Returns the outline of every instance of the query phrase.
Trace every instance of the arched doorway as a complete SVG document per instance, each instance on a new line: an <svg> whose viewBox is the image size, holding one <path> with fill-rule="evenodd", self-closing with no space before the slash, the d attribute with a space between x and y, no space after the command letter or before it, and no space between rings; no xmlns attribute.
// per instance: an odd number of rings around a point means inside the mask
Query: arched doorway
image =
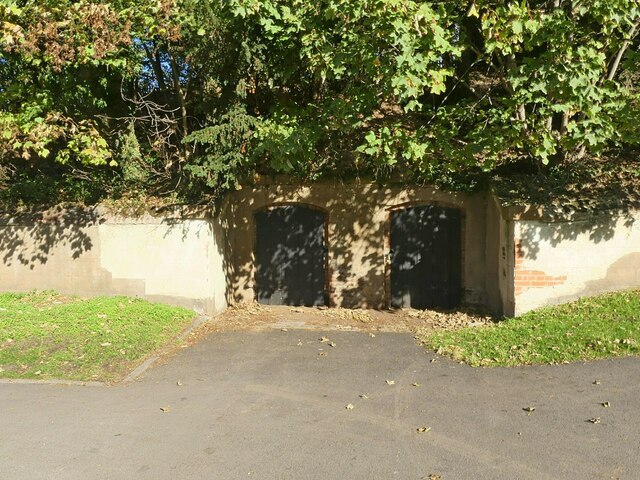
<svg viewBox="0 0 640 480"><path fill-rule="evenodd" d="M390 216L391 306L397 308L452 308L459 305L462 293L462 212L456 208L448 208L435 205L423 205L404 208L392 211Z"/></svg>
<svg viewBox="0 0 640 480"><path fill-rule="evenodd" d="M301 205L282 205L255 212L256 240L255 250L256 266L256 298L259 303L274 305L289 305L318 306L326 304L325 280L326 252L325 241L325 216L324 212Z"/></svg>

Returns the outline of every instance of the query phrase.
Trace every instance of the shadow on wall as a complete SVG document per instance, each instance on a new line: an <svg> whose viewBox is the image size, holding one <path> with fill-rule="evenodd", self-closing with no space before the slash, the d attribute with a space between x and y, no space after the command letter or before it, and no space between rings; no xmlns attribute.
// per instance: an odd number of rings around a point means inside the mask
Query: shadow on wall
<svg viewBox="0 0 640 480"><path fill-rule="evenodd" d="M280 300L292 304L303 303L336 305L336 296L340 297L339 305L381 307L385 305L366 305L369 298L384 298L384 228L371 220L372 205L384 201L384 194L376 187L371 187L361 199L348 187L324 191L312 190L296 186L272 185L257 189L252 195L241 192L231 198L227 205L225 229L229 238L227 272L229 293L231 302L251 301L255 298L266 303L276 303ZM271 230L267 228L256 229L256 218L260 224L260 212L279 211L275 216L292 216L292 205L322 214L321 230L312 222L305 231L296 231L300 226L279 226ZM318 257L321 261L323 297L319 303L316 291L306 292L304 284L312 286L317 291ZM280 245L257 247L258 242L283 239ZM311 253L311 262L295 261L295 257L300 253ZM271 259L271 266L253 267L266 258ZM311 238L310 252L298 240ZM312 302L301 301L307 297L314 297ZM319 232L323 237L318 240ZM340 290L336 293L336 284Z"/></svg>
<svg viewBox="0 0 640 480"><path fill-rule="evenodd" d="M231 302L251 301L255 298L268 297L267 302L276 302L280 299L313 297L311 304L318 304L316 292L294 292L302 288L301 284L316 285L317 259L322 257L324 272L324 285L330 305L348 307L386 308L390 290L387 274L389 258L388 222L391 208L406 206L438 204L438 199L452 199L450 195L437 195L430 193L415 194L411 189L391 189L373 185L334 185L309 187L279 184L259 187L249 192L243 191L231 196L225 210L225 227L228 237L228 251L227 275L229 286L229 298ZM323 242L317 239L318 227L310 227L306 233L297 232L295 227L280 226L269 231L268 227L262 232L256 231L254 218L259 218L259 211L282 208L282 214L293 205L324 213ZM311 235L307 248L311 248L314 261L306 262L294 261L296 254L305 251L305 246L296 241L295 236L302 238ZM276 246L264 248L257 243L283 237L285 248ZM271 268L255 267L261 256L270 260ZM281 276L292 272L296 282L287 284ZM267 282L270 286L259 285L261 281ZM461 207L463 201L456 200Z"/></svg>
<svg viewBox="0 0 640 480"><path fill-rule="evenodd" d="M304 206L286 205L254 212L254 218L256 229L256 246L255 250L256 264L256 299L263 304L317 306L326 304L325 281L327 254L325 235L326 216L324 212Z"/></svg>
<svg viewBox="0 0 640 480"><path fill-rule="evenodd" d="M580 292L580 296L592 295L608 291L631 288L640 285L640 253L635 252L625 255L614 262L609 267L604 278L586 282L584 291Z"/></svg>
<svg viewBox="0 0 640 480"><path fill-rule="evenodd" d="M588 234L590 241L596 244L610 240L614 237L618 224L621 219L625 228L631 229L636 221L630 212L617 212L599 213L587 218L583 216L574 220L570 218L562 221L550 221L540 220L534 225L527 223L521 224L520 241L520 251L523 257L527 259L535 260L540 252L540 243L547 243L554 247L563 242L576 240L580 235Z"/></svg>
<svg viewBox="0 0 640 480"><path fill-rule="evenodd" d="M385 300L387 295L386 289L385 264L388 260L389 245L385 243L386 239L386 218L373 221L372 216L376 210L375 206L383 208L392 202L394 195L390 195L383 188L370 184L362 195L347 189L339 193L337 199L329 205L334 228L333 237L335 243L332 247L331 264L331 272L335 271L334 279L341 285L340 296L344 307L366 306L372 308L383 308L388 307ZM378 303L371 304L372 299L381 299Z"/></svg>
<svg viewBox="0 0 640 480"><path fill-rule="evenodd" d="M0 228L2 232L0 239L0 249L3 263L7 266L11 266L15 261L33 270L36 266L46 264L53 249L58 246L68 246L74 260L93 248L93 243L87 229L100 224L104 221L94 209L65 209L57 207L44 212L20 215L15 217L5 216L0 217Z"/></svg>

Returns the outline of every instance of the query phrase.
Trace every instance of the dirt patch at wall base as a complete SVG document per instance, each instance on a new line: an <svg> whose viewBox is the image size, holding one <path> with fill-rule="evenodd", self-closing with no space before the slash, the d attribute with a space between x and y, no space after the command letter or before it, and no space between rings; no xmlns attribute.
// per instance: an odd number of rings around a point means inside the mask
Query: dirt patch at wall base
<svg viewBox="0 0 640 480"><path fill-rule="evenodd" d="M472 326L481 326L496 323L495 319L483 313L471 310L444 311L403 309L399 310L376 310L312 307L268 306L252 303L243 303L231 307L224 313L207 322L203 327L203 333L244 330L293 329L359 331L372 332L415 332L420 329L430 328L437 329L453 329Z"/></svg>

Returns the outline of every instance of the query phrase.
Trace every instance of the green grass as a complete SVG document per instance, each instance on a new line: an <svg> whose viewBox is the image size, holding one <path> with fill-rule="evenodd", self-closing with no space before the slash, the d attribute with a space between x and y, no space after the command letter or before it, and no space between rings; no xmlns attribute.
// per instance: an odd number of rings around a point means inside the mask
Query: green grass
<svg viewBox="0 0 640 480"><path fill-rule="evenodd" d="M78 380L113 381L121 379L149 354L170 343L176 335L190 324L195 316L194 312L188 310L126 297L103 297L88 299L58 295L52 292L32 292L23 294L7 293L0 294L0 377L36 379L59 378Z"/></svg>
<svg viewBox="0 0 640 480"><path fill-rule="evenodd" d="M640 291L626 291L581 299L572 303L539 309L514 319L506 320L490 326L439 332L420 331L418 336L427 345L439 352L474 366L510 366L549 363L553 364L595 359L636 355L640 354Z"/></svg>

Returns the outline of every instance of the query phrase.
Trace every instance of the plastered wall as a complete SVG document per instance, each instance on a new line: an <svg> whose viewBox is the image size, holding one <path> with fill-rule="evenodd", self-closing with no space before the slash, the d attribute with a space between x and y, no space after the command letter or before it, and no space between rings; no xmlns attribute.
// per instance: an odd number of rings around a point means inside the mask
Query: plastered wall
<svg viewBox="0 0 640 480"><path fill-rule="evenodd" d="M566 302L583 296L621 289L640 287L640 212L606 212L598 215L573 219L535 219L530 215L514 216L513 227L514 314L518 315L543 305Z"/></svg>
<svg viewBox="0 0 640 480"><path fill-rule="evenodd" d="M95 210L61 210L16 218L0 217L0 291L26 291L34 289L52 289L62 293L85 295L130 295L187 307L210 315L226 309L226 283L224 265L224 241L222 227L213 219L160 219L151 217L125 218L102 214Z"/></svg>
<svg viewBox="0 0 640 480"><path fill-rule="evenodd" d="M487 238L487 219L488 197L482 195L470 196L447 193L428 187L382 187L375 184L363 183L342 184L327 182L304 186L279 183L265 183L240 190L227 198L222 215L229 246L227 272L229 283L229 299L233 302L253 301L254 297L255 257L255 226L252 218L256 211L269 206L294 203L305 204L325 211L327 223L328 269L327 287L331 304L335 306L381 308L388 306L390 290L389 267L386 255L389 249L389 217L392 209L410 205L431 204L460 208L463 214L463 278L465 303L490 305L497 312L503 308L498 288L486 284L496 282L495 278L487 274L487 267L489 263L493 272L497 271L495 252L498 248L499 238ZM492 242L492 246L488 247L487 241Z"/></svg>

